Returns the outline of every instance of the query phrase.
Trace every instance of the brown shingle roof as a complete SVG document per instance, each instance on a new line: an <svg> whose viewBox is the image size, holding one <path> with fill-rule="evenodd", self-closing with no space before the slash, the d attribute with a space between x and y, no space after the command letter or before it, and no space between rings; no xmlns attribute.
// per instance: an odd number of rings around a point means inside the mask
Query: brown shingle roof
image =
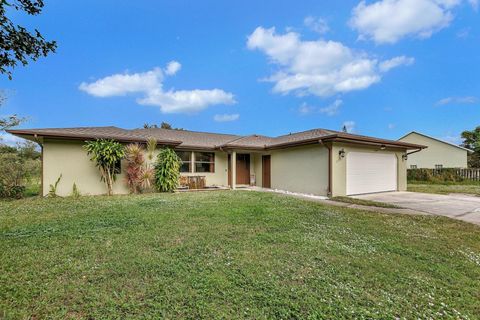
<svg viewBox="0 0 480 320"><path fill-rule="evenodd" d="M182 141L178 147L185 148L194 148L213 149L235 139L241 138L241 136L228 134L221 134L204 132L200 132L184 130L176 130L156 128L151 128L147 129L139 129L129 130L130 132L147 137L153 137L159 139Z"/></svg>
<svg viewBox="0 0 480 320"><path fill-rule="evenodd" d="M31 136L48 137L80 140L99 139L112 139L124 142L145 142L148 136L140 133L133 133L132 131L112 126L108 126L104 127L87 127L65 128L53 128L31 129L7 130L9 133L20 136ZM158 139L158 143L169 145L177 145L181 143L181 141L170 139Z"/></svg>
<svg viewBox="0 0 480 320"><path fill-rule="evenodd" d="M157 128L128 130L115 127L84 127L80 128L59 128L15 130L7 130L7 132L23 137L36 136L83 140L108 138L124 142L144 142L150 138L155 138L159 144L170 145L185 149L231 149L236 148L241 149L264 150L282 148L299 145L333 141L365 144L382 145L389 147L398 147L408 149L417 149L426 148L424 146L397 141L389 140L322 129L315 129L274 137L270 137L259 135L241 136L237 135L190 131L186 130L174 130Z"/></svg>

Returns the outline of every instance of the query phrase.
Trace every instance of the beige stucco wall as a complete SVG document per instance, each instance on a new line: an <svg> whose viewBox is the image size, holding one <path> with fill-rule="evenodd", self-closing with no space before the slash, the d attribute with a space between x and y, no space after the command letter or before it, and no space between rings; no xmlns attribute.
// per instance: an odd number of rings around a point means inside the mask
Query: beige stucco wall
<svg viewBox="0 0 480 320"><path fill-rule="evenodd" d="M415 133L412 133L400 139L400 141L423 145L428 146L428 148L408 156L407 165L409 169L411 165L415 165L419 168L435 168L435 165L441 165L445 168L467 168L467 157L468 153L467 151L437 140Z"/></svg>
<svg viewBox="0 0 480 320"><path fill-rule="evenodd" d="M346 168L347 154L350 152L360 152L383 153L395 153L397 160L397 191L405 191L407 187L406 168L406 161L402 159L402 155L406 152L401 150L400 151L385 149L387 150L381 150L377 147L367 147L369 146L361 147L348 144L334 143L332 146L332 196L346 196ZM340 159L339 152L341 149L345 149L345 157Z"/></svg>
<svg viewBox="0 0 480 320"><path fill-rule="evenodd" d="M91 195L106 194L106 188L104 183L100 181L100 175L94 163L90 161L83 147L84 143L79 141L45 140L43 146L43 154L44 158L43 173L44 195L48 193L49 187L62 173L62 178L58 186L57 194L61 196L67 196L71 194L74 182L83 195ZM321 145L311 145L271 151L271 158L271 188L318 195L328 195L328 149ZM343 147L347 153L352 151L371 152L393 152L397 155L398 171L398 190L406 190L406 161L402 160L403 151L385 150L381 151L377 148L362 147L344 144L333 144L332 149L332 196L342 196L346 194L346 158L340 159L337 152ZM219 151L215 153L215 173L182 173L182 175L206 175L207 185L228 186L228 162L227 153ZM255 174L257 187L262 185L262 153L251 153L251 174ZM129 192L125 184L123 171L127 165L122 162L122 173L118 175L114 188L114 194L125 194Z"/></svg>
<svg viewBox="0 0 480 320"><path fill-rule="evenodd" d="M259 187L262 187L262 154L253 154L252 152L251 157L251 163L254 167L251 166L251 171L253 167L253 175L254 173L255 175L255 185Z"/></svg>
<svg viewBox="0 0 480 320"><path fill-rule="evenodd" d="M54 184L61 173L62 177L57 188L57 194L61 196L67 196L72 193L73 183L76 184L82 195L93 195L106 194L106 188L104 184L100 179L100 173L88 156L83 148L84 142L80 141L56 140L46 140L43 144L43 158L44 156L43 173L44 195L48 194L50 184ZM207 185L212 185L225 186L228 184L227 167L227 154L223 152L215 152L215 173L181 173L187 176L195 175L205 176ZM122 172L117 177L114 187L114 194L127 194L129 191L125 183L125 178L124 171L126 164L122 160Z"/></svg>
<svg viewBox="0 0 480 320"><path fill-rule="evenodd" d="M82 195L92 195L105 194L107 191L104 183L100 181L100 175L98 170L88 156L83 148L84 142L78 141L45 140L43 146L43 191L44 195L48 194L50 184L54 184L60 175L63 175L57 188L57 194L61 196L67 196L71 194L74 182ZM124 173L118 175L114 187L114 194L123 194L128 193L128 189L125 185L124 180ZM122 171L125 165L122 162Z"/></svg>
<svg viewBox="0 0 480 320"><path fill-rule="evenodd" d="M276 189L285 190L295 192L326 196L328 192L328 150L323 146L318 144L307 146L276 150L271 152L271 188Z"/></svg>

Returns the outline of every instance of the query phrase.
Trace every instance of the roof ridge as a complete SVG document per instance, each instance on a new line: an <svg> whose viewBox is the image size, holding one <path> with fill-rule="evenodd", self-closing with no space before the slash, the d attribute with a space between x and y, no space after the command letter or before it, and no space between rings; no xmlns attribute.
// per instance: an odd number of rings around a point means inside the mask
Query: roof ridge
<svg viewBox="0 0 480 320"><path fill-rule="evenodd" d="M176 129L156 128L138 128L136 129L123 129L129 131L134 131L153 130L161 130L179 132L188 132L206 134L218 135L233 136L238 136L236 137L240 136L236 134L222 133L218 133L202 131L189 130L185 129ZM245 136L241 136L239 137L243 137Z"/></svg>
<svg viewBox="0 0 480 320"><path fill-rule="evenodd" d="M397 141L399 141L404 138L413 133L435 140L449 145L464 150L468 152L474 152L474 150L469 149L443 140L426 134L416 131L411 131L398 139Z"/></svg>
<svg viewBox="0 0 480 320"><path fill-rule="evenodd" d="M329 132L334 132L336 131L332 130L321 128L314 128L310 129L296 132L291 132L287 134L280 135L273 138L279 138L292 135L295 134L300 134L316 130L321 130Z"/></svg>

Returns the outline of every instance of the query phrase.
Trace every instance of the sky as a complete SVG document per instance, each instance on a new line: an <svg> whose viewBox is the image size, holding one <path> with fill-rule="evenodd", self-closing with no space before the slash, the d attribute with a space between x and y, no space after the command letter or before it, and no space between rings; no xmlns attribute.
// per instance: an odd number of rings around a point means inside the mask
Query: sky
<svg viewBox="0 0 480 320"><path fill-rule="evenodd" d="M395 140L411 131L417 131L454 143L460 143L460 133L480 125L480 17L478 0L283 1L141 1L88 0L78 1L46 0L41 16L32 17L19 13L10 14L12 20L32 30L37 27L47 40L57 40L58 52L14 70L13 81L0 75L0 88L6 90L9 99L0 110L0 115L18 114L29 118L20 128L76 127L81 126L116 126L128 129L142 127L144 123L159 124L163 121L188 130L241 134L260 134L274 136L315 128L339 130L345 125L350 132ZM4 136L4 141L13 143L13 137Z"/></svg>

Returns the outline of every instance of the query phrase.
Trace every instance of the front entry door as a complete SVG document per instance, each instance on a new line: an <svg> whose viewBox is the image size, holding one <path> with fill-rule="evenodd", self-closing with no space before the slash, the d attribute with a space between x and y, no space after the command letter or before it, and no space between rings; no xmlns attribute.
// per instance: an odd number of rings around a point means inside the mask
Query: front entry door
<svg viewBox="0 0 480 320"><path fill-rule="evenodd" d="M249 185L250 183L250 155L248 154L237 154L236 159L236 183L238 184Z"/></svg>
<svg viewBox="0 0 480 320"><path fill-rule="evenodd" d="M265 155L263 156L262 157L262 187L265 188L271 188L271 156L269 155Z"/></svg>

